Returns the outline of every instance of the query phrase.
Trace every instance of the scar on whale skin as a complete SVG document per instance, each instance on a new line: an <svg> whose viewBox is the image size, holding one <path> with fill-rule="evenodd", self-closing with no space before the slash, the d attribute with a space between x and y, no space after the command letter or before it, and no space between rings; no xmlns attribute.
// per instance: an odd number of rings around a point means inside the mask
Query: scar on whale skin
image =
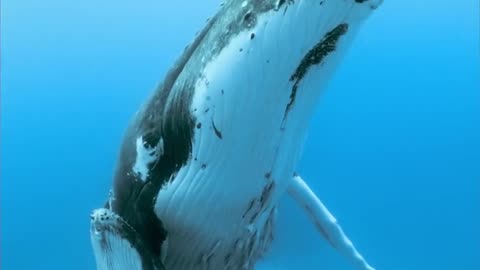
<svg viewBox="0 0 480 270"><path fill-rule="evenodd" d="M220 139L224 138L222 136L222 134L216 126L212 117L212 127L214 131L216 136Z"/></svg>
<svg viewBox="0 0 480 270"><path fill-rule="evenodd" d="M336 45L342 35L346 33L348 29L348 24L344 23L337 26L332 30L325 34L321 41L316 45L304 56L299 65L291 76L290 81L294 82L291 92L290 96L290 100L286 107L284 115L284 121L286 118L288 113L291 109L295 101L296 96L299 85L301 81L307 73L311 66L317 65L321 63L323 59L336 49Z"/></svg>

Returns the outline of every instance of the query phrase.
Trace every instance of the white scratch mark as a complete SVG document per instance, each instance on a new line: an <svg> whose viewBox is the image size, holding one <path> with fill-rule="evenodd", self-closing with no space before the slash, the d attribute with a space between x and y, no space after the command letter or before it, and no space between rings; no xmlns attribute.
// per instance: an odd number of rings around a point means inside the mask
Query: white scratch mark
<svg viewBox="0 0 480 270"><path fill-rule="evenodd" d="M144 144L143 140L143 136L139 136L136 141L136 159L135 163L133 167L133 171L139 176L142 181L146 180L149 174L149 170L148 166L159 159L162 154L163 154L164 150L163 138L161 138L156 146L152 147L148 147Z"/></svg>

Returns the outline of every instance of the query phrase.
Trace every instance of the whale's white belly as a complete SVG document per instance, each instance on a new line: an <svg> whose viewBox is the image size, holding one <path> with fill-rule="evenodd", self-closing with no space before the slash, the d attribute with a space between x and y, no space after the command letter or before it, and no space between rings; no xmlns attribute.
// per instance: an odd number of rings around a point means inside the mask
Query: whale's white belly
<svg viewBox="0 0 480 270"><path fill-rule="evenodd" d="M169 234L169 244L165 266L169 269L228 269L251 268L271 241L275 208L281 195L285 193L297 166L309 121L316 102L332 73L342 53L351 38L351 32L338 42L335 52L328 55L320 67L312 68L304 77L298 87L293 106L287 113L285 105L290 103L293 85L292 75L311 48L303 45L313 43L346 20L342 17L325 17L304 31L303 41L292 46L291 31L298 31L297 24L305 24L299 19L290 18L287 25L284 18L273 12L259 17L255 28L239 33L219 55L206 65L203 76L196 81L193 102L190 109L196 120L196 128L191 159L158 194L155 211L164 224ZM303 2L291 6L287 13L293 13ZM355 25L351 25L349 31L355 32ZM283 33L278 33L278 29L283 29ZM345 8L339 5L338 10Z"/></svg>
<svg viewBox="0 0 480 270"><path fill-rule="evenodd" d="M206 268L211 269L223 269L227 266L232 266L235 270L240 265L246 265L248 270L264 251L273 238L273 224L275 216L275 207L288 182L292 177L296 160L295 156L292 152L298 151L298 147L292 147L287 151L270 151L271 155L255 155L255 149L247 145L242 147L231 147L231 154L204 163L202 158L210 156L199 153L197 160L180 170L174 181L160 193L157 199L156 210L157 215L164 220L164 224L169 233L169 245L167 253L166 267L170 269L203 269L198 266L203 265L208 261ZM282 166L270 167L266 160L272 160L275 153L291 157L282 161ZM245 160L242 153L248 152L251 160Z"/></svg>
<svg viewBox="0 0 480 270"><path fill-rule="evenodd" d="M250 269L267 248L273 237L273 225L276 207L280 197L285 191L293 174L300 155L303 133L281 125L284 106L265 106L265 110L277 110L275 119L264 117L262 113L248 107L248 102L241 102L234 106L233 97L229 97L228 88L222 86L223 94L210 96L208 101L195 108L200 115L196 118L199 123L194 141L191 160L178 173L172 181L159 192L155 210L169 232L169 244L165 266L169 269L230 269L237 269L241 266ZM220 89L213 80L207 92ZM244 114L228 111L228 107L245 110ZM230 98L232 103L227 107ZM257 128L251 129L252 124Z"/></svg>

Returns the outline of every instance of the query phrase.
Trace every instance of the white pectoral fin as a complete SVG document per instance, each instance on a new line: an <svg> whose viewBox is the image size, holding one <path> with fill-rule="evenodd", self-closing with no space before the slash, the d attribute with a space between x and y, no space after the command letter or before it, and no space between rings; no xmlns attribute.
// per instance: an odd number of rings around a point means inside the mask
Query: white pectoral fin
<svg viewBox="0 0 480 270"><path fill-rule="evenodd" d="M335 218L305 182L300 176L294 176L288 190L289 195L303 208L305 209L313 223L326 240L337 250L348 259L360 270L374 270L374 268L370 266L359 252L355 248L353 244L345 234Z"/></svg>

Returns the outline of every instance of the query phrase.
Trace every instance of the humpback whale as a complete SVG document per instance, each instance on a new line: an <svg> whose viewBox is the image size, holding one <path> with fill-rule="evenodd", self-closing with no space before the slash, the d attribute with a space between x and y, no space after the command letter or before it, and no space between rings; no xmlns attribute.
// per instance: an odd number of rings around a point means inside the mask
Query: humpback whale
<svg viewBox="0 0 480 270"><path fill-rule="evenodd" d="M381 4L382 0L231 0L223 3L218 11L187 47L159 85L135 115L125 133L113 179L112 191L103 207L94 210L91 216L90 236L98 270L254 269L256 263L268 250L273 239L278 232L274 230L279 201L283 196L291 196L304 210L326 241L352 263L352 269L364 270L373 269L356 249L333 216L296 170L313 112L321 94L362 24Z"/></svg>

